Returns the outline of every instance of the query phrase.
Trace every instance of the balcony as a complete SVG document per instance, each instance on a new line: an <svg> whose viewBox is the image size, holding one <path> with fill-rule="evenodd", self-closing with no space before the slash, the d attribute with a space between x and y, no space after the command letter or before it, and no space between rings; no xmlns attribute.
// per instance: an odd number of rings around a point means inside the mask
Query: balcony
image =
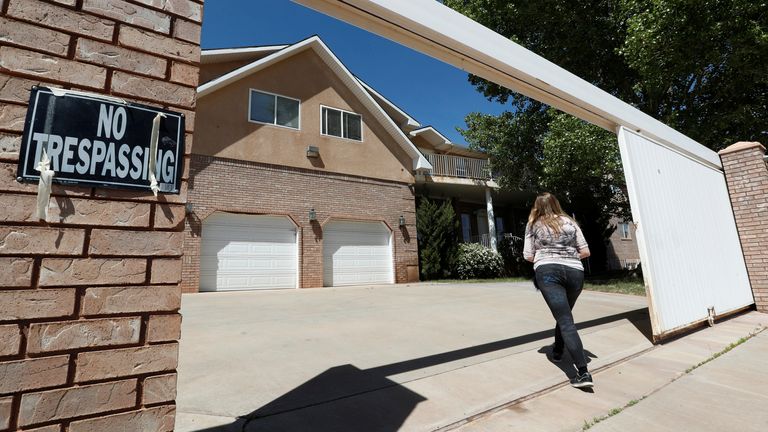
<svg viewBox="0 0 768 432"><path fill-rule="evenodd" d="M432 164L433 168L429 174L433 176L441 176L474 179L487 180L491 178L490 171L490 165L488 160L436 154L425 154L426 159Z"/></svg>

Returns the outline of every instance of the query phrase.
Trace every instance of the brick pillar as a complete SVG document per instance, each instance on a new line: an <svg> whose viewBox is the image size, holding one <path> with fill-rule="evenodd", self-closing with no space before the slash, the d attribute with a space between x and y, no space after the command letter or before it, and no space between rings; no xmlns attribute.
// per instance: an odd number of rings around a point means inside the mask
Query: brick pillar
<svg viewBox="0 0 768 432"><path fill-rule="evenodd" d="M758 311L768 312L768 168L763 158L766 150L759 142L739 142L719 152L724 168L727 183L750 280Z"/></svg>
<svg viewBox="0 0 768 432"><path fill-rule="evenodd" d="M89 431L130 430L151 432L174 430L176 373L181 318L179 314L184 205L187 199L187 173L183 175L182 194L154 196L150 193L57 185L53 189L49 221L41 222L34 219L37 185L15 181L16 167L31 87L37 84L108 95L186 113L187 134L185 166L188 167L200 53L199 45L203 0L0 0L0 249L0 430Z"/></svg>

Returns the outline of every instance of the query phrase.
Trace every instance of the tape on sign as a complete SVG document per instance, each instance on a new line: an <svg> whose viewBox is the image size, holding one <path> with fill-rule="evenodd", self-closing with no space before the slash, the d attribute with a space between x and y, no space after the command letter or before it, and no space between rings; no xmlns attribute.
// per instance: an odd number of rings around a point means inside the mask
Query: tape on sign
<svg viewBox="0 0 768 432"><path fill-rule="evenodd" d="M50 201L50 197L52 185L52 180L54 176L54 171L50 169L50 161L45 149L43 148L41 158L36 169L40 173L39 178L37 200L37 206L36 217L41 220L47 220L48 216L48 210Z"/></svg>
<svg viewBox="0 0 768 432"><path fill-rule="evenodd" d="M158 113L155 117L153 121L151 136L150 146L149 171L150 187L154 195L156 197L159 189L156 177L156 165L157 149L159 137L159 129L161 118L167 117L162 113Z"/></svg>

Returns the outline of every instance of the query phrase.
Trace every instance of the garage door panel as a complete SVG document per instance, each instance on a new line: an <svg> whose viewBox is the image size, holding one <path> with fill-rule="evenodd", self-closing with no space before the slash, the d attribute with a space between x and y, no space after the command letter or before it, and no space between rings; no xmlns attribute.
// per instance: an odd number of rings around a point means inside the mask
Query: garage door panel
<svg viewBox="0 0 768 432"><path fill-rule="evenodd" d="M325 226L323 231L324 265L324 285L330 286L393 283L392 247L390 242L391 234L383 223L374 222L333 221Z"/></svg>
<svg viewBox="0 0 768 432"><path fill-rule="evenodd" d="M296 288L298 279L298 258L297 238L295 226L285 217L224 214L215 214L204 221L200 271L201 290L211 291L215 290L224 291L283 288Z"/></svg>

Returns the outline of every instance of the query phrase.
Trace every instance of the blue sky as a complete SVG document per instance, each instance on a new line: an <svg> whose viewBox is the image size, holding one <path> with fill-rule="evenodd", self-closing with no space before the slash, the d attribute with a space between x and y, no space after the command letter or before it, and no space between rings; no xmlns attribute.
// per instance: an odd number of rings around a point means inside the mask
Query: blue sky
<svg viewBox="0 0 768 432"><path fill-rule="evenodd" d="M500 104L489 102L467 82L467 74L463 71L380 37L286 0L226 0L206 2L202 41L204 49L294 43L315 34L319 35L352 72L423 124L431 124L456 143L466 143L455 127L465 127L464 116L473 111L497 114L505 109Z"/></svg>

